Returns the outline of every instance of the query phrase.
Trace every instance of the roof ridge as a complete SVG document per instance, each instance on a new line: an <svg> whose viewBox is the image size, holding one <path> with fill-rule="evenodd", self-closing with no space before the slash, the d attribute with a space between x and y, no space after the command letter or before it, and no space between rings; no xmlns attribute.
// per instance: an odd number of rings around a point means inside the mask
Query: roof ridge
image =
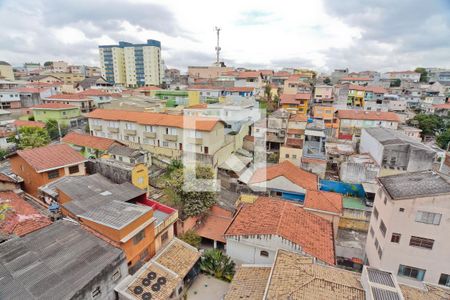
<svg viewBox="0 0 450 300"><path fill-rule="evenodd" d="M279 230L281 225L282 219L283 219L286 207L286 206L288 203L287 201L283 201L283 208L281 212L280 217L278 221L277 227L275 232L276 232L277 235L283 236L284 235L279 232Z"/></svg>

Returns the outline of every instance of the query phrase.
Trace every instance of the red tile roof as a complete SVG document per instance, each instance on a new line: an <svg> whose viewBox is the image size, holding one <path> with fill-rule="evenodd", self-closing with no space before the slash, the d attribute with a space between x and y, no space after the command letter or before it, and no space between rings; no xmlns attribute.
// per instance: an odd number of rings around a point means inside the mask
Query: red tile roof
<svg viewBox="0 0 450 300"><path fill-rule="evenodd" d="M361 91L372 92L378 94L383 94L387 93L387 90L385 88L378 86L363 86L350 84L349 86L349 90L356 90Z"/></svg>
<svg viewBox="0 0 450 300"><path fill-rule="evenodd" d="M277 71L279 72L275 72L273 76L280 77L288 77L292 74L286 71Z"/></svg>
<svg viewBox="0 0 450 300"><path fill-rule="evenodd" d="M295 148L303 148L303 140L299 138L287 138L286 141L285 145L288 146Z"/></svg>
<svg viewBox="0 0 450 300"><path fill-rule="evenodd" d="M219 91L223 89L223 88L215 86L205 85L192 85L188 87L188 90L212 90Z"/></svg>
<svg viewBox="0 0 450 300"><path fill-rule="evenodd" d="M282 176L286 178L295 184L305 189L310 190L318 190L318 177L314 174L306 171L296 166L288 161L282 161L284 162L275 165L264 168L257 169L256 171L250 179L249 184L253 184L271 180L278 177Z"/></svg>
<svg viewBox="0 0 450 300"><path fill-rule="evenodd" d="M303 129L288 128L287 131L288 134L295 134L300 135L304 134L305 130Z"/></svg>
<svg viewBox="0 0 450 300"><path fill-rule="evenodd" d="M172 115L160 113L144 112L136 112L128 111L125 113L120 110L114 110L96 109L96 110L88 114L88 118L108 120L116 120L134 122L145 125L150 125L174 127L180 128L195 129L201 131L212 131L219 121L218 119L195 117L191 117L179 115Z"/></svg>
<svg viewBox="0 0 450 300"><path fill-rule="evenodd" d="M380 120L396 122L400 122L400 118L399 117L396 113L392 112L381 112L373 111L353 110L338 110L337 113L337 118L342 119L365 120Z"/></svg>
<svg viewBox="0 0 450 300"><path fill-rule="evenodd" d="M120 144L118 142L112 139L102 137L98 137L92 136L88 134L83 134L75 132L69 132L62 140L62 142L69 144L86 147L99 150L106 151L111 145L116 144Z"/></svg>
<svg viewBox="0 0 450 300"><path fill-rule="evenodd" d="M48 90L48 88L44 88L26 87L20 87L22 88L17 88L16 91L22 93L38 93L42 92L46 90Z"/></svg>
<svg viewBox="0 0 450 300"><path fill-rule="evenodd" d="M136 91L140 92L151 91L155 91L162 90L161 88L154 86L142 86L144 87L137 88Z"/></svg>
<svg viewBox="0 0 450 300"><path fill-rule="evenodd" d="M264 70L259 70L259 72L263 75L273 75L274 73L274 71L272 70L266 70L262 69Z"/></svg>
<svg viewBox="0 0 450 300"><path fill-rule="evenodd" d="M289 121L296 122L307 122L308 118L306 115L302 114L291 114L289 118Z"/></svg>
<svg viewBox="0 0 450 300"><path fill-rule="evenodd" d="M80 93L76 93L78 94L58 94L47 97L46 99L55 100L65 100L78 101L82 101L89 100L86 96Z"/></svg>
<svg viewBox="0 0 450 300"><path fill-rule="evenodd" d="M260 197L252 204L244 204L238 212L225 234L227 236L237 236L274 235L279 236L301 247L304 252L330 264L335 264L334 244L332 224L327 220L305 210L297 204L284 200L266 197Z"/></svg>
<svg viewBox="0 0 450 300"><path fill-rule="evenodd" d="M450 103L445 103L443 104L437 104L431 106L436 109L450 110Z"/></svg>
<svg viewBox="0 0 450 300"><path fill-rule="evenodd" d="M251 92L255 90L253 87L226 87L225 86L224 91L235 92Z"/></svg>
<svg viewBox="0 0 450 300"><path fill-rule="evenodd" d="M54 169L58 169L65 166L69 166L79 164L85 162L86 160L83 156L66 144L54 144L46 146L27 150L21 150L17 151L16 155L18 155L28 163L32 167L39 173L45 171Z"/></svg>
<svg viewBox="0 0 450 300"><path fill-rule="evenodd" d="M197 234L202 237L205 238L218 241L225 243L225 232L231 223L233 219L233 213L215 204L208 212L206 217L200 226L196 231Z"/></svg>
<svg viewBox="0 0 450 300"><path fill-rule="evenodd" d="M6 235L15 235L20 237L44 227L50 225L51 221L46 217L41 214L30 204L13 192L0 192L0 205L6 205L8 209L6 213L6 217L0 224L0 232Z"/></svg>
<svg viewBox="0 0 450 300"><path fill-rule="evenodd" d="M304 203L304 208L310 209L329 212L338 214L342 214L343 207L342 200L343 202L342 194L330 192L322 191L314 191L310 190L312 191L307 191Z"/></svg>
<svg viewBox="0 0 450 300"><path fill-rule="evenodd" d="M78 108L77 106L68 104L60 103L44 103L46 104L40 104L30 108L33 109L65 109Z"/></svg>
<svg viewBox="0 0 450 300"><path fill-rule="evenodd" d="M369 77L344 77L339 80L341 81L372 81L373 79Z"/></svg>
<svg viewBox="0 0 450 300"><path fill-rule="evenodd" d="M87 90L77 93L77 95L86 96L111 96L111 93L103 91L104 90L96 89L87 89Z"/></svg>
<svg viewBox="0 0 450 300"><path fill-rule="evenodd" d="M311 94L309 93L298 93L296 94L282 94L280 98L281 100L280 104L299 104L299 100L310 100L311 98Z"/></svg>
<svg viewBox="0 0 450 300"><path fill-rule="evenodd" d="M239 78L256 78L260 76L261 74L260 72L256 71L242 71L244 72L239 72L238 77Z"/></svg>
<svg viewBox="0 0 450 300"><path fill-rule="evenodd" d="M14 123L15 126L19 128L22 127L36 127L43 128L45 127L45 123L37 121L19 120L15 120Z"/></svg>

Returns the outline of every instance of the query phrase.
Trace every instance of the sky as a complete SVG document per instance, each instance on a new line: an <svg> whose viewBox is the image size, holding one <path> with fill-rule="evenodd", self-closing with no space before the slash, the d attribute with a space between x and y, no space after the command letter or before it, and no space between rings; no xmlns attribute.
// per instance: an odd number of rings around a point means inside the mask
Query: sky
<svg viewBox="0 0 450 300"><path fill-rule="evenodd" d="M413 69L418 66L429 67L450 67L450 0L309 0L229 0L225 1L177 0L58 0L0 0L0 58L18 67L25 62L42 62L52 60L63 60L73 64L99 65L98 56L98 44L115 44L119 41L143 43L148 39L160 40L162 44L162 56L167 66L185 70L190 65L211 65L215 60L215 26L221 27L221 58L228 66L239 67L280 69L284 67L310 68L323 72L329 72L336 68L348 67L351 71L374 70L380 71Z"/></svg>

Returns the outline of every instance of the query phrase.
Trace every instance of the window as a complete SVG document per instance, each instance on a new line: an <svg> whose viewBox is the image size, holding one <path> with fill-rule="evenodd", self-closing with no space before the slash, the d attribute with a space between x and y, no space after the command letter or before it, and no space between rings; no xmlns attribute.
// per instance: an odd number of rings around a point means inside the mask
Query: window
<svg viewBox="0 0 450 300"><path fill-rule="evenodd" d="M135 124L133 123L127 123L129 122L125 123L125 128L128 130L135 130L136 128Z"/></svg>
<svg viewBox="0 0 450 300"><path fill-rule="evenodd" d="M163 243L168 240L168 231L164 232L161 236L161 242Z"/></svg>
<svg viewBox="0 0 450 300"><path fill-rule="evenodd" d="M380 225L379 227L383 235L384 238L386 235L387 228L386 227L383 221L384 220L381 220Z"/></svg>
<svg viewBox="0 0 450 300"><path fill-rule="evenodd" d="M69 174L71 174L78 173L79 171L79 166L77 165L75 166L73 166L69 167Z"/></svg>
<svg viewBox="0 0 450 300"><path fill-rule="evenodd" d="M133 237L133 244L138 244L141 240L145 238L145 233L144 229L142 230Z"/></svg>
<svg viewBox="0 0 450 300"><path fill-rule="evenodd" d="M409 277L417 280L422 281L424 277L426 271L425 270L409 266L401 265L399 265L398 275L400 276Z"/></svg>
<svg viewBox="0 0 450 300"><path fill-rule="evenodd" d="M285 158L289 158L289 154L285 154Z"/></svg>
<svg viewBox="0 0 450 300"><path fill-rule="evenodd" d="M387 198L388 197L384 196L384 205L388 204L387 203Z"/></svg>
<svg viewBox="0 0 450 300"><path fill-rule="evenodd" d="M295 154L291 157L294 159L298 158L297 157Z"/></svg>
<svg viewBox="0 0 450 300"><path fill-rule="evenodd" d="M115 281L116 281L121 278L121 274L119 268L112 276L112 280Z"/></svg>
<svg viewBox="0 0 450 300"><path fill-rule="evenodd" d="M442 215L438 213L427 212L423 211L418 211L416 215L416 217L415 221L418 222L428 224L439 225L440 223L441 217Z"/></svg>
<svg viewBox="0 0 450 300"><path fill-rule="evenodd" d="M378 219L379 214L377 209L375 208L377 207L374 207L373 212L375 219L379 220Z"/></svg>
<svg viewBox="0 0 450 300"><path fill-rule="evenodd" d="M206 145L204 148L204 153L207 154L209 153L209 149Z"/></svg>
<svg viewBox="0 0 450 300"><path fill-rule="evenodd" d="M51 171L50 171L47 173L48 177L48 179L52 179L60 177L59 176L59 170L53 170Z"/></svg>
<svg viewBox="0 0 450 300"><path fill-rule="evenodd" d="M394 243L398 243L400 242L401 234L399 233L393 233L391 237L391 242Z"/></svg>
<svg viewBox="0 0 450 300"><path fill-rule="evenodd" d="M406 210L403 208L399 208L400 213L401 212L404 212Z"/></svg>
<svg viewBox="0 0 450 300"><path fill-rule="evenodd" d="M380 259L382 258L382 254L383 252L381 247L379 247L378 250L378 255Z"/></svg>
<svg viewBox="0 0 450 300"><path fill-rule="evenodd" d="M140 256L140 260L145 260L149 255L148 249L147 248L141 252Z"/></svg>
<svg viewBox="0 0 450 300"><path fill-rule="evenodd" d="M412 235L410 241L409 245L412 246L424 248L428 249L432 249L433 248L434 240L430 239L413 236Z"/></svg>
<svg viewBox="0 0 450 300"><path fill-rule="evenodd" d="M100 286L97 286L92 292L92 298L95 298L100 296L101 295L101 291Z"/></svg>
<svg viewBox="0 0 450 300"><path fill-rule="evenodd" d="M260 250L260 256L267 257L269 257L269 255L268 251L266 251L262 250L261 252Z"/></svg>
<svg viewBox="0 0 450 300"><path fill-rule="evenodd" d="M145 125L145 131L148 132L156 132L156 128L155 126L151 126L147 125L146 127Z"/></svg>
<svg viewBox="0 0 450 300"><path fill-rule="evenodd" d="M370 229L370 234L373 238L374 234L374 231L372 227Z"/></svg>
<svg viewBox="0 0 450 300"><path fill-rule="evenodd" d="M441 285L447 286L450 287L450 275L442 273L440 276L438 284Z"/></svg>
<svg viewBox="0 0 450 300"><path fill-rule="evenodd" d="M168 147L169 145L167 141L163 141L162 146L164 147Z"/></svg>
<svg viewBox="0 0 450 300"><path fill-rule="evenodd" d="M375 241L374 245L375 243L375 248L378 249L379 245L379 243L377 239L376 237Z"/></svg>

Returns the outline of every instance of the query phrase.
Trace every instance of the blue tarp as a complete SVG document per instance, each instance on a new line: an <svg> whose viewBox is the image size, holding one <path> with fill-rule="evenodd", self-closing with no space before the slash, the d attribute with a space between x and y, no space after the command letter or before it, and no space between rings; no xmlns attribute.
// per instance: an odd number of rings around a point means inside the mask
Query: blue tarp
<svg viewBox="0 0 450 300"><path fill-rule="evenodd" d="M360 198L365 198L365 193L362 185L360 184L354 184L335 181L327 180L320 180L320 190L333 192L340 193L344 195L349 195Z"/></svg>

